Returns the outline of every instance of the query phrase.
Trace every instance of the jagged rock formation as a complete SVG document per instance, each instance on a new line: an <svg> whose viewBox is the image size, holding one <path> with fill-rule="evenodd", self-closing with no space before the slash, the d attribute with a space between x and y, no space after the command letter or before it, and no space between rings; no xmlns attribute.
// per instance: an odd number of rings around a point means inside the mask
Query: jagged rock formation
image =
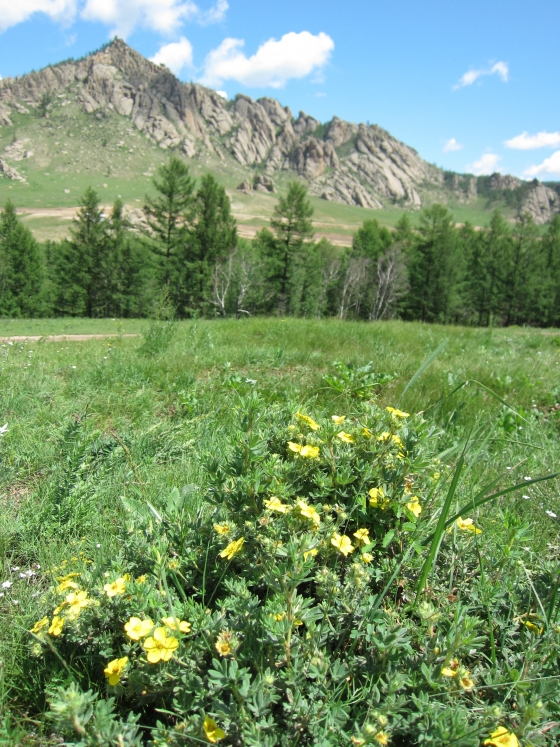
<svg viewBox="0 0 560 747"><path fill-rule="evenodd" d="M542 225L550 221L556 213L560 213L560 195L552 189L536 180L528 183L510 175L495 173L488 178L488 189L492 192L503 192L518 193L518 210L523 213L529 212L537 224Z"/></svg>
<svg viewBox="0 0 560 747"><path fill-rule="evenodd" d="M0 157L0 177L4 177L11 180L15 180L25 182L25 178L20 175L17 170L9 166L9 164Z"/></svg>
<svg viewBox="0 0 560 747"><path fill-rule="evenodd" d="M49 116L51 101L71 98L88 114L102 121L108 112L115 112L125 118L161 148L175 150L190 158L206 158L210 153L225 163L231 158L248 170L258 168L258 180L242 187L244 191L274 191L273 177L284 172L292 172L308 182L310 193L325 199L375 209L391 205L416 208L435 199L471 202L477 198L477 181L475 177L455 177L450 181L440 169L424 161L415 150L397 140L380 127L352 124L334 117L326 126L302 111L296 119L289 108L270 98L251 99L243 94L228 102L217 93L198 84L182 83L166 68L148 61L117 38L102 50L81 60L62 63L19 78L0 80L0 126L11 126L13 111L23 113L35 110ZM539 222L560 209L557 194L540 184L527 199L527 207ZM32 156L32 148L22 141L14 143L4 155L7 160L17 161ZM514 189L515 178L496 175L496 190ZM10 167L4 162L4 176Z"/></svg>

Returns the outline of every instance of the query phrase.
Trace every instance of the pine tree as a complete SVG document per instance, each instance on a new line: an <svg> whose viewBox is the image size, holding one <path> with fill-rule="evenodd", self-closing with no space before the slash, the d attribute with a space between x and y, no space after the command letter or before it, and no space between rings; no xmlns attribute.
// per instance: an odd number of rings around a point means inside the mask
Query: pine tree
<svg viewBox="0 0 560 747"><path fill-rule="evenodd" d="M199 189L196 194L193 210L194 216L194 225L185 240L181 254L180 268L182 295L182 313L206 313L210 306L210 299L215 266L218 261L225 259L236 246L237 240L237 224L231 213L230 200L225 190L211 174L202 177Z"/></svg>
<svg viewBox="0 0 560 747"><path fill-rule="evenodd" d="M505 326L512 324L518 324L529 321L531 307L534 303L534 295L538 289L541 259L541 243L538 239L538 229L530 213L525 213L519 217L514 228L505 264L504 319Z"/></svg>
<svg viewBox="0 0 560 747"><path fill-rule="evenodd" d="M545 301L541 323L547 326L560 326L560 215L555 215L542 241L542 251L544 259L544 275L543 280Z"/></svg>
<svg viewBox="0 0 560 747"><path fill-rule="evenodd" d="M281 197L275 208L271 226L276 235L276 242L268 247L275 255L277 270L277 275L269 277L269 281L277 285L278 313L284 315L290 308L289 290L298 284L296 280L297 272L300 268L299 261L306 242L312 239L314 234L311 219L314 211L309 201L306 188L298 182L292 182L289 186L287 196ZM293 291L292 296L298 296Z"/></svg>
<svg viewBox="0 0 560 747"><path fill-rule="evenodd" d="M44 309L43 285L44 281L44 267L39 247L28 228L23 225L18 218L13 204L9 201L0 215L0 316L32 317L40 315Z"/></svg>
<svg viewBox="0 0 560 747"><path fill-rule="evenodd" d="M461 273L461 263L457 248L457 234L451 213L442 205L434 204L421 213L418 235L410 251L408 268L410 289L407 299L407 317L427 322L446 322L453 318L458 304L457 291L457 283Z"/></svg>
<svg viewBox="0 0 560 747"><path fill-rule="evenodd" d="M169 162L158 169L158 175L153 182L158 194L154 197L147 197L144 207L144 211L148 226L145 232L150 250L155 257L160 282L170 290L170 299L176 306L181 296L179 261L188 233L193 221L194 195L195 180L190 176L189 167L176 157L172 157Z"/></svg>

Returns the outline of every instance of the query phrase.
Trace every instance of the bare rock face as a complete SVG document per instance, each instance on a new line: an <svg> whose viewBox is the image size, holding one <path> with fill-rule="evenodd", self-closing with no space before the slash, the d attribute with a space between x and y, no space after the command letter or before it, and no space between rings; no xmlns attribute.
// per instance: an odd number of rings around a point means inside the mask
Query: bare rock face
<svg viewBox="0 0 560 747"><path fill-rule="evenodd" d="M18 181L25 182L25 178L20 175L17 170L9 166L9 164L0 157L0 178L4 177L5 178Z"/></svg>
<svg viewBox="0 0 560 747"><path fill-rule="evenodd" d="M528 195L524 201L521 208L522 212L527 212L531 214L534 220L538 225L542 225L548 222L553 218L555 214L560 213L560 196L553 190L538 182L532 184Z"/></svg>
<svg viewBox="0 0 560 747"><path fill-rule="evenodd" d="M236 189L245 193L246 194L252 194L253 190L253 187L250 181L246 180L243 181L243 182L238 185Z"/></svg>
<svg viewBox="0 0 560 747"><path fill-rule="evenodd" d="M8 107L1 104L0 102L0 126L11 126L12 122L9 115L9 111Z"/></svg>
<svg viewBox="0 0 560 747"><path fill-rule="evenodd" d="M292 151L290 158L291 165L297 173L307 179L313 179L322 175L327 167L334 168L338 167L339 161L337 155L332 143L328 142L321 142L313 137L309 137L304 143L298 143Z"/></svg>
<svg viewBox="0 0 560 747"><path fill-rule="evenodd" d="M28 149L29 142L28 138L21 141L16 141L4 148L5 157L13 161L19 161L33 157L33 151Z"/></svg>
<svg viewBox="0 0 560 747"><path fill-rule="evenodd" d="M269 193L276 193L276 189L273 180L265 175L259 175L261 174L255 176L253 184L254 191Z"/></svg>
<svg viewBox="0 0 560 747"><path fill-rule="evenodd" d="M489 186L491 190L515 190L523 184L521 180L509 175L504 175L497 173L495 173L490 176Z"/></svg>

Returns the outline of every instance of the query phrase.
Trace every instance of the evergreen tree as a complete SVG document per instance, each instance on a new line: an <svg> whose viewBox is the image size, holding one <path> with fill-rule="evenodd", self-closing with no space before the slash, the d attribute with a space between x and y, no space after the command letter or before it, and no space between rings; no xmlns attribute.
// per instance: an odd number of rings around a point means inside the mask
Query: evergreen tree
<svg viewBox="0 0 560 747"><path fill-rule="evenodd" d="M365 257L376 263L378 259L392 243L392 237L390 232L386 227L381 227L376 219L365 221L353 236L352 249L353 256L358 257Z"/></svg>
<svg viewBox="0 0 560 747"><path fill-rule="evenodd" d="M230 200L225 190L211 174L202 177L194 202L194 226L186 237L183 245L180 268L182 295L182 311L190 313L204 313L209 310L214 270L217 262L226 258L235 247L237 242L237 224L231 213Z"/></svg>
<svg viewBox="0 0 560 747"><path fill-rule="evenodd" d="M560 326L560 215L555 215L542 241L542 252L544 260L544 276L543 280L544 292L544 305L541 324L548 326Z"/></svg>
<svg viewBox="0 0 560 747"><path fill-rule="evenodd" d="M377 273L378 261L391 245L393 237L388 229L380 226L376 219L365 221L362 226L353 236L351 259L368 259L364 266L365 273L362 283L362 291L355 310L357 314L365 318L371 318L375 301L377 281Z"/></svg>
<svg viewBox="0 0 560 747"><path fill-rule="evenodd" d="M106 315L107 298L110 292L110 286L112 282L110 260L110 247L107 234L107 227L98 194L89 186L80 201L80 207L71 230L71 239L67 245L67 280L72 289L76 305L75 313L83 313L90 318Z"/></svg>
<svg viewBox="0 0 560 747"><path fill-rule="evenodd" d="M539 271L542 257L541 250L542 245L538 238L538 229L531 215L527 213L518 218L512 234L510 249L505 263L504 322L506 326L530 321L530 314L535 302L535 295L539 290Z"/></svg>
<svg viewBox="0 0 560 747"><path fill-rule="evenodd" d="M147 196L144 209L148 227L145 233L149 241L149 247L155 258L160 282L169 288L171 301L176 305L180 302L182 293L179 264L189 229L193 223L194 193L195 180L190 176L189 168L178 157L172 157L167 164L161 166L153 183L158 195L152 198Z"/></svg>
<svg viewBox="0 0 560 747"><path fill-rule="evenodd" d="M460 259L457 249L457 232L453 224L453 215L442 205L435 204L422 211L417 238L410 251L408 270L410 290L407 300L407 317L427 322L439 322L443 323L452 319L458 305L457 290L457 281L461 274Z"/></svg>
<svg viewBox="0 0 560 747"><path fill-rule="evenodd" d="M298 182L292 182L289 186L287 195L280 198L279 202L275 208L271 226L276 235L276 241L267 247L274 253L275 267L274 274L269 277L269 282L277 286L278 312L281 316L288 311L290 307L289 289L292 289L292 296L297 298L297 272L300 268L301 255L305 245L306 240L311 240L314 234L311 219L314 211L309 201L306 188Z"/></svg>
<svg viewBox="0 0 560 747"><path fill-rule="evenodd" d="M28 228L23 225L18 218L13 204L9 201L0 215L0 316L21 317L39 316L44 311L44 299L42 293L44 278L44 269L40 249Z"/></svg>

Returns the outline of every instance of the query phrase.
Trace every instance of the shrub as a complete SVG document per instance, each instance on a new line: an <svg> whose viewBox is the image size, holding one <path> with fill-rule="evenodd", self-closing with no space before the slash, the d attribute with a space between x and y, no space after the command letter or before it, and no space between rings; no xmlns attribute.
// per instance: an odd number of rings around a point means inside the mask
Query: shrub
<svg viewBox="0 0 560 747"><path fill-rule="evenodd" d="M196 509L197 486L173 491L160 507L141 500L125 502L128 517L118 557L94 560L77 555L74 569L52 569L56 582L45 596L45 616L32 628L31 652L45 672L44 657L85 688L110 696L106 704L75 689L59 690L52 703L58 723L78 723L79 744L137 744L137 720L152 745L215 743L268 747L294 745L480 745L546 744L560 717L558 698L559 633L556 568L546 560L530 559L524 546L530 541L527 528L505 510L493 516L501 530L486 531L493 517L460 515L437 540L432 567L425 566L426 549L433 546L435 522L448 507L463 471L461 460L453 476L438 448L440 433L422 418L357 398L352 414L287 413L281 405L266 406L253 392L239 402L239 428L224 453L203 456L209 487ZM106 741L95 742L95 728Z"/></svg>

